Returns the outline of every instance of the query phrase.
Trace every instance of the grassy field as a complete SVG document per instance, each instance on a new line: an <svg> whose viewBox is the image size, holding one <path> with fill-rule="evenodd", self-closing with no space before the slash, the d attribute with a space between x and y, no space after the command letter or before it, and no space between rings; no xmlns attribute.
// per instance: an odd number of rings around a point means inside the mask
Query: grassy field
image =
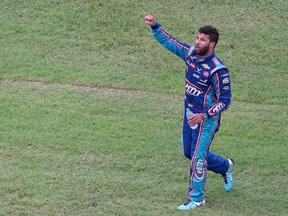
<svg viewBox="0 0 288 216"><path fill-rule="evenodd" d="M279 0L232 1L210 0L184 0L177 4L171 0L164 1L110 0L105 1L73 0L1 0L0 5L0 160L0 215L206 215L288 215L287 163L288 63L288 31L285 26L288 19L288 2ZM183 91L185 66L182 61L165 50L155 41L142 18L151 13L166 29L180 40L192 44L198 27L208 24L216 25L220 32L220 40L215 51L230 69L233 92L233 103L229 110L223 114L222 125L210 149L217 153L234 158L236 162L235 185L231 193L225 193L222 178L212 173L208 174L206 193L207 206L188 212L180 212L175 209L184 201L188 185L189 163L182 154L180 139L182 120Z"/></svg>

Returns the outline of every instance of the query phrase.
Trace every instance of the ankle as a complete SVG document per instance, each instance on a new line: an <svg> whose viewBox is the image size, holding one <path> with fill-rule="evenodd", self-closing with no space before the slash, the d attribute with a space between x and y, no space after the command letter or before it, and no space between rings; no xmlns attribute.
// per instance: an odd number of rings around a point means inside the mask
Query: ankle
<svg viewBox="0 0 288 216"><path fill-rule="evenodd" d="M234 162L230 159L228 157L229 167L227 171L227 173L228 173L234 170Z"/></svg>

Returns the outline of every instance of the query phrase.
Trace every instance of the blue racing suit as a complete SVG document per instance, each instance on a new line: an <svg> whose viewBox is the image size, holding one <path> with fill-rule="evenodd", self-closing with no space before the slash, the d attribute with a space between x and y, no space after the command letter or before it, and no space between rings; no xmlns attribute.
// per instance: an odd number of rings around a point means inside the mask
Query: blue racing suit
<svg viewBox="0 0 288 216"><path fill-rule="evenodd" d="M190 161L190 176L188 194L188 200L196 202L202 202L205 197L204 191L206 179L207 169L224 176L229 167L228 159L210 152L209 148L216 132L218 131L220 124L221 113L229 107L232 97L230 85L230 79L228 70L223 63L214 53L207 57L203 58L195 53L195 47L177 40L171 35L158 23L152 27L152 33L158 42L164 47L181 58L187 66L186 71L184 105L184 116L182 136L182 143L184 154ZM205 113L208 118L199 123L197 129L191 129L187 122L186 113L187 107L194 113Z"/></svg>

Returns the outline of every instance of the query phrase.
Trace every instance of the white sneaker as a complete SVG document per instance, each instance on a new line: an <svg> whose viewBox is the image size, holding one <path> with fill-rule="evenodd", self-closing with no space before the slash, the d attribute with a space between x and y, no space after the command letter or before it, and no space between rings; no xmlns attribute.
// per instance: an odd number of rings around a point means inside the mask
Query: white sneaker
<svg viewBox="0 0 288 216"><path fill-rule="evenodd" d="M204 204L205 206L205 200L204 200L201 202L195 202L188 200L187 201L183 203L183 204L178 207L178 210L188 210L203 206Z"/></svg>

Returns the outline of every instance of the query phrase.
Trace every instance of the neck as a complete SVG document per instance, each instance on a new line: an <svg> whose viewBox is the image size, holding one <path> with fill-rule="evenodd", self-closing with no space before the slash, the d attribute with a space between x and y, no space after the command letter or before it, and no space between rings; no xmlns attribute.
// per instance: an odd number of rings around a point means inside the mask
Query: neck
<svg viewBox="0 0 288 216"><path fill-rule="evenodd" d="M214 50L213 49L209 49L207 53L203 55L199 55L202 57L200 58L206 58L212 54L213 54Z"/></svg>

